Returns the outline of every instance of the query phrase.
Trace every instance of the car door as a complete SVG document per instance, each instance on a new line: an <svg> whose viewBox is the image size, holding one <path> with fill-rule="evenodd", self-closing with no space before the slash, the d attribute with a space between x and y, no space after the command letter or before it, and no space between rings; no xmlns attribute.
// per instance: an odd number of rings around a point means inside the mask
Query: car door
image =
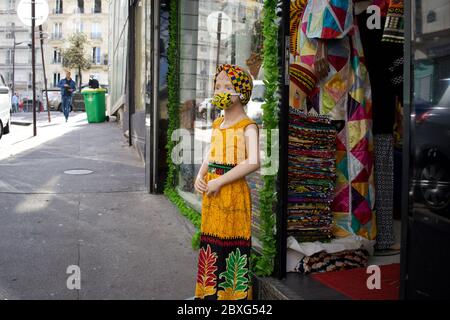
<svg viewBox="0 0 450 320"><path fill-rule="evenodd" d="M3 76L1 74L0 77L0 118L3 124L4 127L9 120L11 100L10 91L4 80Z"/></svg>

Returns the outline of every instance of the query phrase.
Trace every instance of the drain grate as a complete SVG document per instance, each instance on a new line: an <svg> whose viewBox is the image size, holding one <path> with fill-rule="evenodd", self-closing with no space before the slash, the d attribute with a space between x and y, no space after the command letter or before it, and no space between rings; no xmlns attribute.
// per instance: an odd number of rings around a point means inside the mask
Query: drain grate
<svg viewBox="0 0 450 320"><path fill-rule="evenodd" d="M72 175L87 175L93 173L94 171L86 169L70 169L72 170L68 170L64 171L65 174Z"/></svg>

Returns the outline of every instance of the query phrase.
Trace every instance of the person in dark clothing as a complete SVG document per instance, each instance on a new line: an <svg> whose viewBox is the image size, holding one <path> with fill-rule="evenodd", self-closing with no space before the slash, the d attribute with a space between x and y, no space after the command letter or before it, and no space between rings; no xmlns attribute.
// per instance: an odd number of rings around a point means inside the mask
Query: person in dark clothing
<svg viewBox="0 0 450 320"><path fill-rule="evenodd" d="M72 99L73 94L76 90L76 86L75 82L71 79L71 74L68 70L66 73L66 77L65 79L61 79L58 85L58 86L61 90L61 95L63 112L67 123L69 115Z"/></svg>
<svg viewBox="0 0 450 320"><path fill-rule="evenodd" d="M99 81L96 79L95 79L94 75L91 75L89 81L88 85L90 89L91 88L94 89L98 89L99 87Z"/></svg>

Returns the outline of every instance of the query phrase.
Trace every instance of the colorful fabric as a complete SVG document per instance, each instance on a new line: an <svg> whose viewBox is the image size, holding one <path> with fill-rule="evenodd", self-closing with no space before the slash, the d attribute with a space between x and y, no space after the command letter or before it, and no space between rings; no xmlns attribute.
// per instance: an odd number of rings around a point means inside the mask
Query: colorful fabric
<svg viewBox="0 0 450 320"><path fill-rule="evenodd" d="M209 163L208 166L208 172L210 172L218 175L222 175L226 173L235 167L236 166L228 165L224 165L213 163Z"/></svg>
<svg viewBox="0 0 450 320"><path fill-rule="evenodd" d="M384 17L386 16L388 11L389 5L389 3L392 1L390 0L372 0L372 5L375 5L379 7L380 9L381 16Z"/></svg>
<svg viewBox="0 0 450 320"><path fill-rule="evenodd" d="M231 106L232 103L231 98L231 94L229 93L217 93L219 94L215 94L211 102L211 104L220 109L226 110L227 109Z"/></svg>
<svg viewBox="0 0 450 320"><path fill-rule="evenodd" d="M294 62L298 64L306 64L313 68L316 56L318 39L325 39L330 67L329 75L317 84L310 97L301 108L304 112L329 116L333 120L341 120L345 124L338 130L336 142L336 185L332 208L336 225L333 234L338 237L344 237L354 234L373 240L376 235L376 227L374 211L373 154L372 119L372 111L370 83L364 60L363 52L357 25L353 18L352 10L353 6L351 0L309 0L302 19L302 26L300 32L300 55Z"/></svg>
<svg viewBox="0 0 450 320"><path fill-rule="evenodd" d="M390 0L388 10L387 12L385 25L382 40L382 41L404 44L404 0Z"/></svg>
<svg viewBox="0 0 450 320"><path fill-rule="evenodd" d="M355 250L347 250L336 253L329 253L322 251L311 256L306 256L300 260L298 264L295 268L295 271L304 274L338 271L356 268L367 267L369 255L368 251L364 249L359 249Z"/></svg>
<svg viewBox="0 0 450 320"><path fill-rule="evenodd" d="M343 39L353 29L352 0L309 0L303 14L302 23L302 30L309 39Z"/></svg>
<svg viewBox="0 0 450 320"><path fill-rule="evenodd" d="M203 195L202 204L202 215L200 247L195 295L195 299L210 299L229 300L252 299L252 291L250 267L251 241L251 214L252 210L250 190L244 177L234 182L223 186L216 196ZM247 118L226 129L219 129L224 118L220 117L214 121L210 155L209 157L210 167L217 170L208 170L205 180L206 182L217 178L226 171L241 162L238 153L243 153L246 159L244 128L255 122ZM227 152L232 156L226 156Z"/></svg>
<svg viewBox="0 0 450 320"><path fill-rule="evenodd" d="M238 66L229 64L222 64L217 67L216 73L214 79L214 87L216 82L216 79L220 72L224 71L226 73L235 89L236 92L240 94L240 99L243 105L246 105L250 100L253 88L253 84L251 76L248 73Z"/></svg>
<svg viewBox="0 0 450 320"><path fill-rule="evenodd" d="M308 0L291 0L290 5L290 53L295 56L299 55L298 46L298 33L299 27L301 20L302 14Z"/></svg>
<svg viewBox="0 0 450 320"><path fill-rule="evenodd" d="M289 68L290 81L294 83L308 96L310 96L317 82L317 78L313 72L303 66L296 64L291 64Z"/></svg>
<svg viewBox="0 0 450 320"><path fill-rule="evenodd" d="M332 221L331 205L334 191L335 169L335 150L336 130L328 118L319 116L309 116L291 107L290 113L288 159L288 235L292 236L300 242L322 241L327 243L332 237Z"/></svg>

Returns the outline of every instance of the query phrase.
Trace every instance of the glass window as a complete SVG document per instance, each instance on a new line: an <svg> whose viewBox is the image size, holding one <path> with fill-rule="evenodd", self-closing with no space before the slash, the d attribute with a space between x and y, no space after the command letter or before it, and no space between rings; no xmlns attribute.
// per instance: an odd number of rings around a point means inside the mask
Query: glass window
<svg viewBox="0 0 450 320"><path fill-rule="evenodd" d="M84 0L78 0L77 3L76 13L78 13L83 14L84 12Z"/></svg>
<svg viewBox="0 0 450 320"><path fill-rule="evenodd" d="M102 11L101 0L96 0L94 1L94 5L93 12L96 13L101 13Z"/></svg>
<svg viewBox="0 0 450 320"><path fill-rule="evenodd" d="M145 106L145 72L143 72L145 69L145 6L137 6L135 15L136 19L135 26L135 37L136 41L135 46L136 51L135 58L135 86L134 91L135 97L135 112L143 111Z"/></svg>
<svg viewBox="0 0 450 320"><path fill-rule="evenodd" d="M225 63L237 64L250 72L254 80L255 89L250 102L246 108L247 114L261 126L262 118L262 99L264 91L262 64L262 38L261 29L263 0L237 1L202 0L198 1L180 1L180 91L181 113L180 118L181 128L188 130L191 134L192 145L191 156L193 164L181 164L178 189L181 195L197 208L200 208L201 198L194 190L194 180L203 160L203 154L210 142L211 124L220 115L220 111L212 107L211 100L213 93L213 79L217 65ZM249 185L254 191L262 185L260 174L256 173L248 177ZM252 195L254 220L258 219L258 198L256 193Z"/></svg>
<svg viewBox="0 0 450 320"><path fill-rule="evenodd" d="M56 0L55 5L55 9L54 13L57 14L62 14L63 12L63 1L61 0Z"/></svg>
<svg viewBox="0 0 450 320"><path fill-rule="evenodd" d="M413 175L414 213L421 214L436 214L450 220L450 146L448 142L450 138L450 20L447 15L450 10L450 0L441 0L423 1L417 0L415 4L415 30L413 40L413 62L414 92L412 104L413 121L412 152L414 156L413 163Z"/></svg>

